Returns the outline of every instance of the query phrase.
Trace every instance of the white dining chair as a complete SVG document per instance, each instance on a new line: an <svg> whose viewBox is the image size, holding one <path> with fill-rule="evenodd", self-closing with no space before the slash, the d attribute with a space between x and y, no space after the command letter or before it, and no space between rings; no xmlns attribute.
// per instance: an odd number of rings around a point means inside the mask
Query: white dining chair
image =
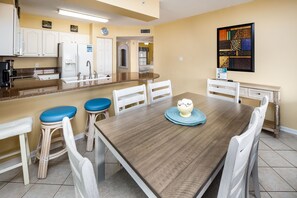
<svg viewBox="0 0 297 198"><path fill-rule="evenodd" d="M88 159L83 157L78 153L73 135L72 129L70 121L68 117L64 117L63 120L63 132L67 150L70 163L72 172L73 179L75 190L76 197L91 198L97 198L99 197L99 193L96 182L92 164L91 163Z"/></svg>
<svg viewBox="0 0 297 198"><path fill-rule="evenodd" d="M92 165L89 159L82 157L80 153L77 151L72 129L70 121L68 117L64 117L63 120L63 132L64 136L72 173L76 197L87 198L99 198L99 190L96 181L95 176ZM146 197L142 190L138 186L129 175L125 170L121 170L108 179L100 183L101 188L103 197L120 197L139 198Z"/></svg>
<svg viewBox="0 0 297 198"><path fill-rule="evenodd" d="M253 141L258 123L259 123L260 115L258 108L257 110L256 108L252 114L249 126L247 130L241 136L233 136L229 144L227 155L225 161L224 167L218 193L218 198L233 198L245 197L246 177L249 160L249 157L253 143Z"/></svg>
<svg viewBox="0 0 297 198"><path fill-rule="evenodd" d="M249 182L250 176L252 177L254 189L255 194L256 198L260 198L259 180L258 175L258 150L260 134L262 130L263 125L265 118L265 116L269 101L267 96L265 96L261 101L260 107L255 108L258 109L260 113L260 115L259 122L257 126L255 135L251 152L249 159L249 162L246 186L246 197L249 197Z"/></svg>
<svg viewBox="0 0 297 198"><path fill-rule="evenodd" d="M172 88L170 79L165 81L157 82L153 83L149 83L148 86L148 94L149 102L150 104L167 99L172 97Z"/></svg>
<svg viewBox="0 0 297 198"><path fill-rule="evenodd" d="M146 87L143 83L143 85L135 86L119 90L114 90L113 93L113 99L114 105L115 115L118 115L124 112L125 112L147 105Z"/></svg>
<svg viewBox="0 0 297 198"><path fill-rule="evenodd" d="M239 82L231 82L223 80L219 80L209 79L207 81L207 96L225 100L237 103L239 102L239 98L240 84Z"/></svg>

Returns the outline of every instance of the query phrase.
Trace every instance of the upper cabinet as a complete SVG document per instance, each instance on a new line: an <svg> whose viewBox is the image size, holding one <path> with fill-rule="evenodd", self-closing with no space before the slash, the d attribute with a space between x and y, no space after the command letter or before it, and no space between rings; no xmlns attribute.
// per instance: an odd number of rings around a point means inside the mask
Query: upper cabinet
<svg viewBox="0 0 297 198"><path fill-rule="evenodd" d="M54 31L34 29L26 28L22 28L23 40L23 56L32 57L58 57L58 43L63 43L61 42L68 43L89 44L89 35L70 33L58 32Z"/></svg>
<svg viewBox="0 0 297 198"><path fill-rule="evenodd" d="M58 50L59 36L58 32L50 31L43 31L42 38L43 40L42 45L43 43L42 50L42 55L48 57L57 57L58 55Z"/></svg>
<svg viewBox="0 0 297 198"><path fill-rule="evenodd" d="M42 56L42 30L34 29L23 28L23 56L31 56L33 57Z"/></svg>
<svg viewBox="0 0 297 198"><path fill-rule="evenodd" d="M65 43L74 43L75 41L75 34L69 33L60 32L59 35L59 42L62 43L62 42Z"/></svg>
<svg viewBox="0 0 297 198"><path fill-rule="evenodd" d="M90 44L89 37L89 35L85 34L69 33L59 32L59 43L63 43L62 42L66 43L70 43L85 44Z"/></svg>
<svg viewBox="0 0 297 198"><path fill-rule="evenodd" d="M20 37L19 30L19 20L17 15L17 11L15 7L13 5L9 4L0 3L0 56L12 56L19 55L20 51L19 44L19 35Z"/></svg>
<svg viewBox="0 0 297 198"><path fill-rule="evenodd" d="M58 55L57 51L58 47L58 32L52 31L47 31L35 29L23 28L23 56L34 57L57 57Z"/></svg>

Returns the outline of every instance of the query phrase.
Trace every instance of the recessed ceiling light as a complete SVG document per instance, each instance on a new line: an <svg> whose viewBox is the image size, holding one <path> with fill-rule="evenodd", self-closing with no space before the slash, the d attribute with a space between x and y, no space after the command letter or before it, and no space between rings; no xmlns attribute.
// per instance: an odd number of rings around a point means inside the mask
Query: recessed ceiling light
<svg viewBox="0 0 297 198"><path fill-rule="evenodd" d="M108 19L106 19L95 16L84 14L72 11L62 10L64 9L60 9L59 8L58 13L61 15L73 17L83 19L99 22L103 23L107 23L108 21Z"/></svg>

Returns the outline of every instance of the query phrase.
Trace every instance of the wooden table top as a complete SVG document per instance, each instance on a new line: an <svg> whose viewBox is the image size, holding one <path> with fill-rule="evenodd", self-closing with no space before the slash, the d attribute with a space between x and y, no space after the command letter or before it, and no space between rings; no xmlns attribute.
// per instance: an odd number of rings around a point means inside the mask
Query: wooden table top
<svg viewBox="0 0 297 198"><path fill-rule="evenodd" d="M95 123L97 128L115 148L131 167L156 195L158 197L193 197L197 195L225 156L229 142L232 136L241 134L248 125L253 108L249 106L238 104L190 93L184 93L167 100L154 104ZM178 100L187 98L192 100L195 108L199 109L206 114L207 120L205 124L192 127L182 126L174 124L164 118L164 112L169 108L176 105Z"/></svg>

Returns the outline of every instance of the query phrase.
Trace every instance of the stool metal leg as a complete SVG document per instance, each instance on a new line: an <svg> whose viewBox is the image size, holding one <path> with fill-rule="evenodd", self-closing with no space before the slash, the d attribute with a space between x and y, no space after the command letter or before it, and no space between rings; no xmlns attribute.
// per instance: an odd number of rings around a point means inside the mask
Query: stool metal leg
<svg viewBox="0 0 297 198"><path fill-rule="evenodd" d="M26 135L23 134L19 135L20 146L21 154L22 165L23 173L24 183L25 185L29 184L29 177L28 164L28 160L27 147L26 143L25 136Z"/></svg>
<svg viewBox="0 0 297 198"><path fill-rule="evenodd" d="M50 144L51 140L50 133L50 128L44 127L46 128L42 129L42 135L41 152L39 162L38 174L38 178L46 178L47 174L48 161L49 157Z"/></svg>

